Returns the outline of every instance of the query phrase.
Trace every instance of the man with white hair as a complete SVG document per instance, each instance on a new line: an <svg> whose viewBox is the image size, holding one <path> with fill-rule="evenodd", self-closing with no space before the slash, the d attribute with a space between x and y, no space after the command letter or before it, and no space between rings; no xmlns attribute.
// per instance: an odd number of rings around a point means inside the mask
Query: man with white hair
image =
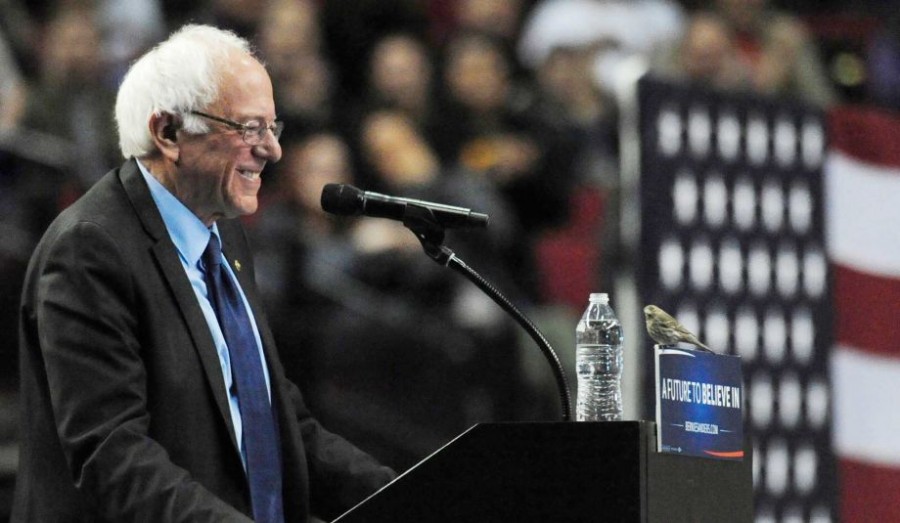
<svg viewBox="0 0 900 523"><path fill-rule="evenodd" d="M255 212L264 165L281 159L281 123L277 121L270 78L244 41L228 31L191 24L140 58L130 69L117 93L116 118L125 163L105 176L51 225L30 261L20 313L21 450L12 521L307 521L311 513L330 520L391 480L395 474L352 445L322 428L308 411L296 386L286 379L253 282L253 262L242 229L234 218Z"/></svg>

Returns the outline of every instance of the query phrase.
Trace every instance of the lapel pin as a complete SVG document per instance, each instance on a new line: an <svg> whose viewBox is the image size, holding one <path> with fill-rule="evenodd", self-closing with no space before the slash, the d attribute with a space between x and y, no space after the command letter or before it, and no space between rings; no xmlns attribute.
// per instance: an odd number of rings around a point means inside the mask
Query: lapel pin
<svg viewBox="0 0 900 523"><path fill-rule="evenodd" d="M234 267L237 272L241 271L241 264L238 260L234 260Z"/></svg>

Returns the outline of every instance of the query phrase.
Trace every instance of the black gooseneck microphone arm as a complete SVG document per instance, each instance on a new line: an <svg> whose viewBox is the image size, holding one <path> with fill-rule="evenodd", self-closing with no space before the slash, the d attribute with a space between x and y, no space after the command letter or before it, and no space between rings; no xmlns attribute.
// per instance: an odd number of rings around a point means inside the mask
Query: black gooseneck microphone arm
<svg viewBox="0 0 900 523"><path fill-rule="evenodd" d="M569 386L561 364L557 355L542 333L525 315L490 283L456 256L452 250L443 245L445 233L444 227L437 221L430 210L425 207L412 204L406 206L403 218L403 224L414 233L421 243L426 254L440 265L446 266L465 276L487 295L523 327L537 344L551 366L555 377L563 413L563 421L571 421L571 396Z"/></svg>

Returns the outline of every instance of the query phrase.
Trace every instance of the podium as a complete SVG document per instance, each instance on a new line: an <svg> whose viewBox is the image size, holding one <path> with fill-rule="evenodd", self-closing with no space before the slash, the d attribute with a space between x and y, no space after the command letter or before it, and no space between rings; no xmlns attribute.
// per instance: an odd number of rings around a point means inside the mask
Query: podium
<svg viewBox="0 0 900 523"><path fill-rule="evenodd" d="M751 522L753 517L751 455L748 448L742 461L722 461L658 453L655 449L655 423L647 421L615 422L517 423L477 424L334 521L338 523L418 521L429 522L495 522L512 523L537 522Z"/></svg>

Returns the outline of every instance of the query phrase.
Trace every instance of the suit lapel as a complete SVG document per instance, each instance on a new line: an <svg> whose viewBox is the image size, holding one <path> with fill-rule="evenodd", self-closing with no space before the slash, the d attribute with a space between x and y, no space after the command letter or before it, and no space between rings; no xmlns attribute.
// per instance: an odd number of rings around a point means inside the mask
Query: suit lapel
<svg viewBox="0 0 900 523"><path fill-rule="evenodd" d="M191 336L222 419L226 426L235 451L239 452L220 363L207 323L173 244L160 214L145 182L134 160L129 160L120 171L120 179L147 233L155 242L151 249L162 273L170 288Z"/></svg>

